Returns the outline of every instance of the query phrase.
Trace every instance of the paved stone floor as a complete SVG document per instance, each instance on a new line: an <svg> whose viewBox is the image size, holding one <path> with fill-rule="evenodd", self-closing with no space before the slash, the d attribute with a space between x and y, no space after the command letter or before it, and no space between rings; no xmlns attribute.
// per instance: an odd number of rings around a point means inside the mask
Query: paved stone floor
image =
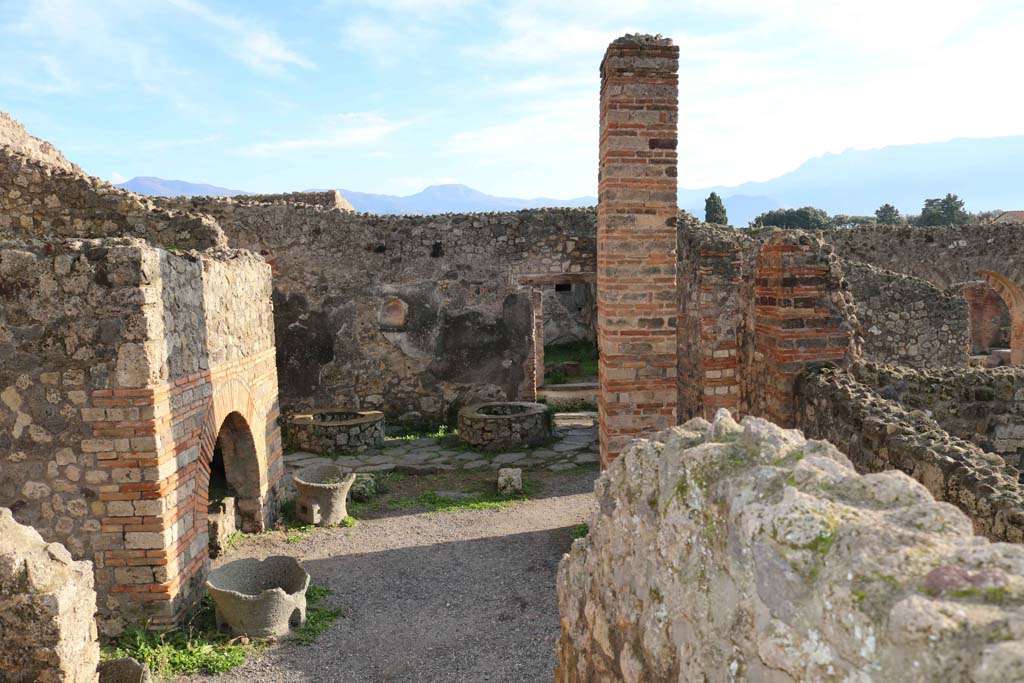
<svg viewBox="0 0 1024 683"><path fill-rule="evenodd" d="M526 448L497 453L487 453L469 450L465 447L454 445L451 439L422 438L413 440L392 438L386 439L383 447L356 454L327 457L301 451L285 454L284 459L288 474L309 465L332 462L357 472L397 471L412 474L426 474L452 470L497 469L501 467L546 468L552 471L570 470L579 466L599 462L599 448L596 427L596 413L590 412L556 414L552 442L536 448Z"/></svg>

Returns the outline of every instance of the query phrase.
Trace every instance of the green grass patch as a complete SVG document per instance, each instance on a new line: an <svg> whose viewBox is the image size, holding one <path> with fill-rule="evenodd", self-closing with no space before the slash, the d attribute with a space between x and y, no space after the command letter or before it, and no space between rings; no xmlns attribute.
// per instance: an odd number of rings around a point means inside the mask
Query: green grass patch
<svg viewBox="0 0 1024 683"><path fill-rule="evenodd" d="M329 629L342 614L342 610L338 608L332 608L326 607L321 604L325 598L333 594L333 590L311 583L306 593L307 604L306 623L295 631L295 637L298 642L304 645L312 644L323 633Z"/></svg>
<svg viewBox="0 0 1024 683"><path fill-rule="evenodd" d="M574 540L586 537L589 533L589 525L586 523L582 523L572 527L570 531L571 536Z"/></svg>
<svg viewBox="0 0 1024 683"><path fill-rule="evenodd" d="M598 372L598 349L596 343L591 341L580 341L564 344L544 346L544 361L545 367L553 367L549 373L546 369L544 381L546 385L564 384L579 378L567 378L554 368L564 362L576 362L580 363L581 376L596 376Z"/></svg>
<svg viewBox="0 0 1024 683"><path fill-rule="evenodd" d="M454 433L454 429L446 424L439 424L439 425L428 427L399 427L394 433L390 434L386 437L386 441L410 441L425 438L430 438L439 439Z"/></svg>
<svg viewBox="0 0 1024 683"><path fill-rule="evenodd" d="M216 627L212 599L205 597L199 611L185 628L164 632L147 631L143 628L135 627L127 630L102 649L102 659L132 657L148 666L157 677L164 678L181 675L210 674L219 674L227 672L242 664L260 645L241 638L232 638L227 634L219 632Z"/></svg>
<svg viewBox="0 0 1024 683"><path fill-rule="evenodd" d="M441 495L434 491L426 491L414 496L409 496L376 501L366 506L362 506L359 510L364 511L370 507L384 511L415 509L425 509L430 512L449 512L463 510L478 510L499 509L525 501L539 492L540 486L536 481L523 479L524 494L515 496L503 496L492 490L466 490L467 496L455 498Z"/></svg>
<svg viewBox="0 0 1024 683"><path fill-rule="evenodd" d="M297 519L295 512L295 501L291 500L282 505L280 517L277 525L277 529L284 532L286 542L293 544L299 543L307 539L317 527ZM335 527L353 527L358 523L355 518L349 515ZM349 508L353 507L354 503L349 503Z"/></svg>

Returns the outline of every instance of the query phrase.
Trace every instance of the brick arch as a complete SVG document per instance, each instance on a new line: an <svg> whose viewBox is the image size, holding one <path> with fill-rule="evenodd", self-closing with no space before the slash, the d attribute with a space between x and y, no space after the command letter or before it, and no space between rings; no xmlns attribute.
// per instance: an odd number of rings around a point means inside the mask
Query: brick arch
<svg viewBox="0 0 1024 683"><path fill-rule="evenodd" d="M202 476L199 483L205 495L209 482L210 469L217 441L221 438L225 459L225 468L229 483L233 483L239 495L237 503L242 519L243 530L249 532L263 531L265 525L263 509L263 502L269 488L266 446L266 439L253 430L265 423L249 389L242 380L232 379L216 387L205 418L200 438L200 460Z"/></svg>
<svg viewBox="0 0 1024 683"><path fill-rule="evenodd" d="M993 288L1006 303L1010 313L1011 327L1011 365L1024 365L1024 291L1015 281L1004 275L996 272L983 270L976 273L981 277Z"/></svg>

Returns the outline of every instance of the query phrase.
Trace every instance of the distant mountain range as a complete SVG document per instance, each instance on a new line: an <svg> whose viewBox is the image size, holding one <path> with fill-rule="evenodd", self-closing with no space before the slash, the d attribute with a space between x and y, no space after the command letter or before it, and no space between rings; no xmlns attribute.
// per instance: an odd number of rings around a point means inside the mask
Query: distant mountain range
<svg viewBox="0 0 1024 683"><path fill-rule="evenodd" d="M115 186L143 195L168 197L179 196L233 196L249 194L254 194L246 191L228 189L206 184L177 180L167 180L155 177L149 177L139 176Z"/></svg>
<svg viewBox="0 0 1024 683"><path fill-rule="evenodd" d="M768 181L697 189L680 189L679 206L703 218L705 197L714 190L723 197L731 223L742 227L763 211L783 207L817 206L833 214L870 215L883 203L891 203L905 213L918 213L925 199L953 192L966 201L969 211L1024 209L1024 135L993 138L954 139L949 142L893 146L872 150L851 150L810 159L793 171ZM488 195L464 185L434 185L410 196L374 194L339 189L358 211L386 214L425 214L449 212L507 211L541 207L576 207L596 204L596 196L561 200L547 198L521 199ZM247 192L179 181L151 178L135 178L118 186L147 195L211 195L234 196Z"/></svg>
<svg viewBox="0 0 1024 683"><path fill-rule="evenodd" d="M462 184L433 185L416 194L403 196L367 193L344 189L339 190L357 211L381 214L430 214L450 212L468 213L475 212L512 211L523 209L547 207L578 207L596 205L597 197L583 197L566 200L546 198L524 199L494 196L486 194ZM153 196L237 196L255 193L178 180L168 180L152 177L137 177L116 186L141 194Z"/></svg>
<svg viewBox="0 0 1024 683"><path fill-rule="evenodd" d="M771 180L734 186L680 191L680 206L702 216L704 199L710 191L717 191L724 199L730 220L734 225L744 225L759 213L770 208L816 206L833 214L870 215L883 203L891 203L904 213L919 213L925 200L953 193L964 199L969 211L1024 209L1024 135L993 138L961 138L942 143L891 146L873 150L851 150L810 159L793 171Z"/></svg>

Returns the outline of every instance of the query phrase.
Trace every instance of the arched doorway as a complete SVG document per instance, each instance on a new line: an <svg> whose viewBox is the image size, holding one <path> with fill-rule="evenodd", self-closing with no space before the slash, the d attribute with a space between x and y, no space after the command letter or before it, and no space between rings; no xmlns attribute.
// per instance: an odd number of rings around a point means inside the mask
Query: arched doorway
<svg viewBox="0 0 1024 683"><path fill-rule="evenodd" d="M1010 322L1010 365L1024 365L1024 290L1015 282L1004 275L991 271L979 271L978 275L1002 298L1009 310Z"/></svg>
<svg viewBox="0 0 1024 683"><path fill-rule="evenodd" d="M1010 348L1010 321L1009 310L1003 298L983 279L962 284L962 294L968 305L970 349L970 354L974 356L989 354L992 350Z"/></svg>
<svg viewBox="0 0 1024 683"><path fill-rule="evenodd" d="M263 530L263 512L260 496L260 465L252 432L246 419L238 412L228 414L221 423L209 462L210 470L208 497L211 511L220 507L225 498L233 498L233 508L243 531L254 532Z"/></svg>

